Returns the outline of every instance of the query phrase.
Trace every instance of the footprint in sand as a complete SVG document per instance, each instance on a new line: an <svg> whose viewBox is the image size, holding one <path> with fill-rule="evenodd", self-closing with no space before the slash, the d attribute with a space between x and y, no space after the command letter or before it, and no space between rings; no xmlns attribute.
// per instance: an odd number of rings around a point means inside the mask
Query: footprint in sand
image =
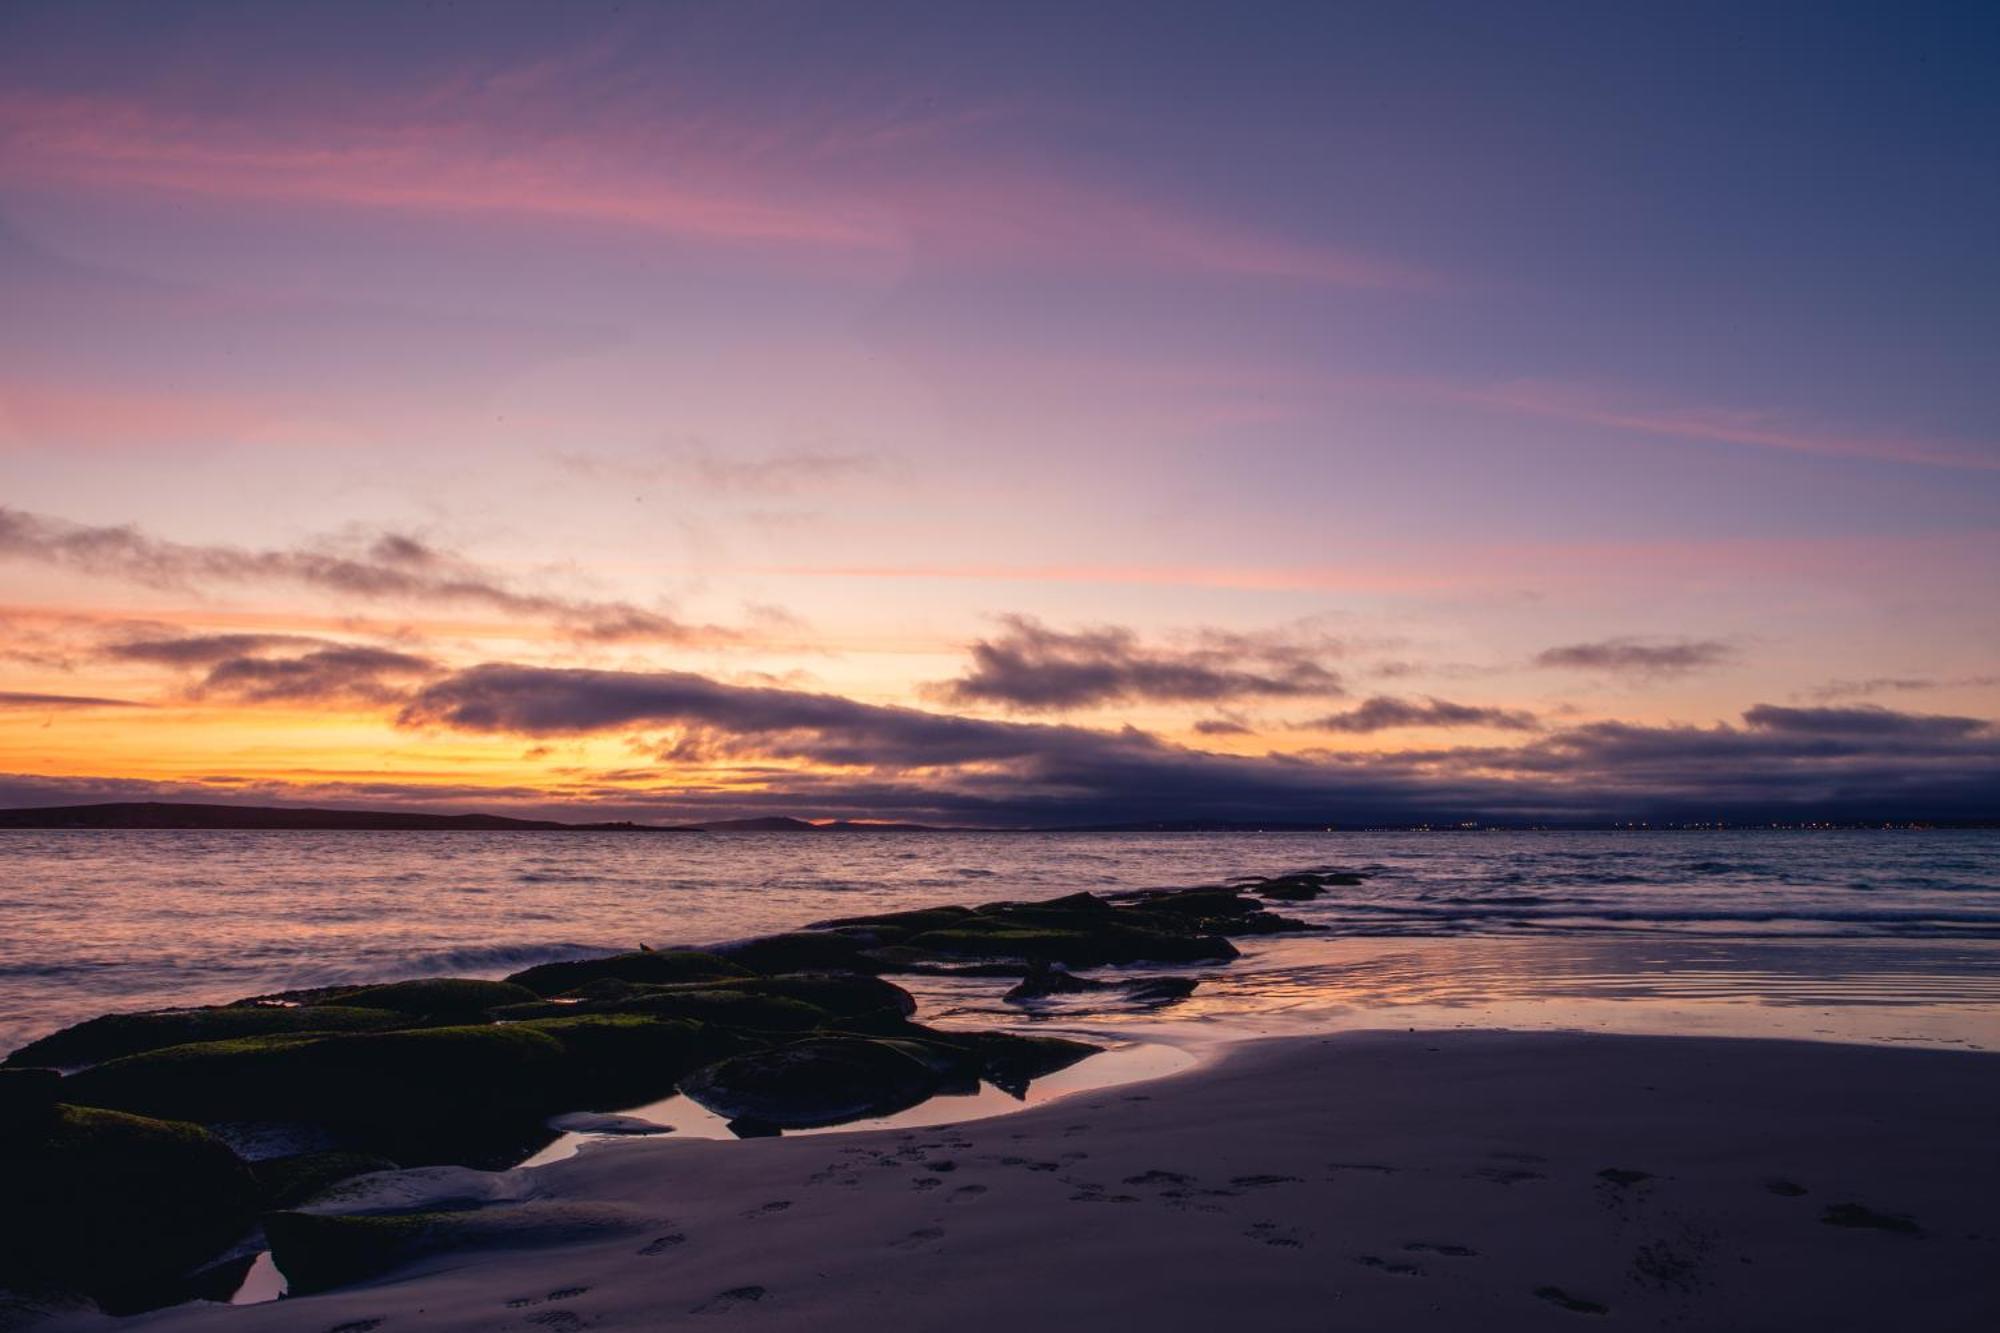
<svg viewBox="0 0 2000 1333"><path fill-rule="evenodd" d="M1597 1301L1575 1296L1556 1286L1542 1286L1532 1293L1537 1297L1575 1314L1604 1315L1609 1313L1608 1307Z"/></svg>
<svg viewBox="0 0 2000 1333"><path fill-rule="evenodd" d="M1764 1180L1763 1186L1770 1193L1783 1197L1800 1197L1808 1192L1807 1187L1786 1178L1775 1177Z"/></svg>
<svg viewBox="0 0 2000 1333"><path fill-rule="evenodd" d="M1654 1178L1651 1172L1640 1170L1608 1167L1602 1169L1597 1173L1599 1178L1610 1185L1622 1188L1645 1182Z"/></svg>
<svg viewBox="0 0 2000 1333"><path fill-rule="evenodd" d="M948 1159L925 1161L923 1165L926 1170L938 1173L950 1173L956 1169L956 1163Z"/></svg>
<svg viewBox="0 0 2000 1333"><path fill-rule="evenodd" d="M947 1197L948 1201L956 1202L972 1200L988 1192L988 1187L975 1184L970 1184L953 1189Z"/></svg>
<svg viewBox="0 0 2000 1333"><path fill-rule="evenodd" d="M1508 1186L1526 1182L1547 1179L1543 1173L1522 1169L1494 1168L1484 1168L1468 1173L1468 1178L1484 1180L1496 1184Z"/></svg>
<svg viewBox="0 0 2000 1333"><path fill-rule="evenodd" d="M1400 1168L1390 1165L1375 1163L1343 1162L1328 1163L1326 1169L1332 1172L1361 1172L1383 1174L1395 1174Z"/></svg>
<svg viewBox="0 0 2000 1333"><path fill-rule="evenodd" d="M1303 1248L1304 1242L1303 1235L1295 1229L1281 1227L1270 1221L1260 1221L1253 1224L1243 1233L1246 1237L1267 1245L1284 1248Z"/></svg>
<svg viewBox="0 0 2000 1333"><path fill-rule="evenodd" d="M784 1212L792 1206L792 1202L788 1200L778 1200L766 1203L743 1214L744 1218L755 1219L774 1215Z"/></svg>
<svg viewBox="0 0 2000 1333"><path fill-rule="evenodd" d="M1826 1208L1821 1219L1823 1224L1847 1228L1871 1229L1912 1236L1923 1236L1923 1229L1911 1215L1882 1212L1858 1203L1848 1202L1832 1205Z"/></svg>
<svg viewBox="0 0 2000 1333"><path fill-rule="evenodd" d="M367 1318L359 1320L351 1321L333 1327L327 1333L370 1333L384 1322L378 1318Z"/></svg>
<svg viewBox="0 0 2000 1333"><path fill-rule="evenodd" d="M722 1313L742 1305L759 1302L768 1294L766 1288L760 1285L746 1285L728 1289L717 1294L709 1300L691 1308L690 1313Z"/></svg>
<svg viewBox="0 0 2000 1333"><path fill-rule="evenodd" d="M1296 1176L1276 1174L1252 1174L1232 1178L1229 1184L1242 1188L1260 1188L1289 1183L1302 1183L1301 1178Z"/></svg>
<svg viewBox="0 0 2000 1333"><path fill-rule="evenodd" d="M1434 1254L1442 1257L1459 1258L1479 1257L1479 1251L1468 1246L1448 1243L1422 1242L1407 1242L1403 1247L1405 1251Z"/></svg>
<svg viewBox="0 0 2000 1333"><path fill-rule="evenodd" d="M1126 1177L1123 1183L1135 1186L1180 1186L1192 1183L1195 1178L1189 1175L1171 1170L1153 1169L1134 1176Z"/></svg>
<svg viewBox="0 0 2000 1333"><path fill-rule="evenodd" d="M560 1333L569 1333L585 1326L585 1322L579 1315L566 1311L550 1311L530 1316L527 1322Z"/></svg>
<svg viewBox="0 0 2000 1333"><path fill-rule="evenodd" d="M1425 1276L1425 1272L1421 1266L1412 1263L1390 1260L1374 1255L1365 1254L1354 1257L1357 1264L1396 1276L1415 1277Z"/></svg>
<svg viewBox="0 0 2000 1333"><path fill-rule="evenodd" d="M912 1231L900 1239L891 1243L897 1248L910 1249L920 1248L943 1239L946 1233L941 1227L924 1227Z"/></svg>
<svg viewBox="0 0 2000 1333"><path fill-rule="evenodd" d="M552 1301L568 1300L586 1294L590 1288L583 1286L573 1286L555 1290L548 1293L546 1299Z"/></svg>
<svg viewBox="0 0 2000 1333"><path fill-rule="evenodd" d="M919 1191L929 1191L940 1187L944 1182L936 1177L919 1177L912 1182L912 1187Z"/></svg>
<svg viewBox="0 0 2000 1333"><path fill-rule="evenodd" d="M1079 1181L1066 1181L1077 1191L1070 1196L1070 1201L1075 1202L1125 1204L1141 1202L1138 1196L1124 1193L1114 1194L1107 1193L1104 1187L1093 1182Z"/></svg>

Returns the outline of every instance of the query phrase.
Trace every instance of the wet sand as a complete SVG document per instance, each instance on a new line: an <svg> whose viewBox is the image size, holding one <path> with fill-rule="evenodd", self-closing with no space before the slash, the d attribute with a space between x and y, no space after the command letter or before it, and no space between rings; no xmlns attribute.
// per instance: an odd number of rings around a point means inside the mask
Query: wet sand
<svg viewBox="0 0 2000 1333"><path fill-rule="evenodd" d="M596 1146L565 1162L473 1181L501 1239L430 1256L365 1285L253 1307L187 1306L126 1320L72 1319L67 1328L309 1333L737 1326L775 1330L1268 1329L1976 1329L2000 1315L2000 1056L1792 1042L1457 1031L1365 1033L1242 1044L1202 1069L957 1126L727 1143L653 1139Z"/></svg>

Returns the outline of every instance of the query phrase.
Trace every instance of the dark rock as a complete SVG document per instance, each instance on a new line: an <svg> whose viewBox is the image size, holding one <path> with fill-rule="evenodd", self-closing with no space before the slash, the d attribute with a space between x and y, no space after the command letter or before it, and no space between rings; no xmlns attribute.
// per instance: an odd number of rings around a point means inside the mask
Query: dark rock
<svg viewBox="0 0 2000 1333"><path fill-rule="evenodd" d="M952 1035L965 1037L967 1046L980 1058L982 1076L995 1086L1017 1098L1023 1096L1031 1081L1077 1063L1103 1049L1089 1043L1061 1038L988 1031Z"/></svg>
<svg viewBox="0 0 2000 1333"><path fill-rule="evenodd" d="M1076 976L1044 962L1032 967L1022 981L1003 995L1004 1002L1022 1003L1058 995L1079 993L1108 989L1111 983Z"/></svg>
<svg viewBox="0 0 2000 1333"><path fill-rule="evenodd" d="M711 953L675 950L658 951L647 950L601 958L548 963L526 969L505 979L545 997L567 994L601 980L660 985L721 980L752 975L749 968Z"/></svg>
<svg viewBox="0 0 2000 1333"><path fill-rule="evenodd" d="M1300 872L1292 874L1248 882L1239 886L1240 890L1268 899L1284 901L1308 901L1322 896L1327 889L1335 887L1353 887L1362 884L1366 877L1360 874L1348 872Z"/></svg>
<svg viewBox="0 0 2000 1333"><path fill-rule="evenodd" d="M173 1281L238 1238L251 1225L257 1192L248 1168L220 1141L197 1126L62 1104L39 1132L10 1134L0 1144L0 1288L81 1292L115 1312L127 1312L175 1298Z"/></svg>
<svg viewBox="0 0 2000 1333"><path fill-rule="evenodd" d="M21 1069L0 1069L0 1133L21 1133L35 1131L45 1127L53 1116L62 1091L62 1077L56 1070L25 1068Z"/></svg>
<svg viewBox="0 0 2000 1333"><path fill-rule="evenodd" d="M1199 984L1199 979L1187 977L1159 977L1142 979L1124 983L1122 987L1131 998L1145 1003L1161 1003L1185 998L1193 992Z"/></svg>
<svg viewBox="0 0 2000 1333"><path fill-rule="evenodd" d="M16 1050L6 1061L7 1066L81 1067L148 1051L190 1043L280 1034L352 1032L387 1029L405 1021L401 1015L380 1008L329 1004L316 1006L241 1004L224 1006L106 1015L67 1028Z"/></svg>
<svg viewBox="0 0 2000 1333"><path fill-rule="evenodd" d="M706 1108L733 1120L748 1118L787 1128L820 1126L893 1113L923 1101L938 1088L939 1077L922 1061L888 1041L856 1037L818 1037L774 1048L746 1053L699 1070L681 1081L680 1091Z"/></svg>

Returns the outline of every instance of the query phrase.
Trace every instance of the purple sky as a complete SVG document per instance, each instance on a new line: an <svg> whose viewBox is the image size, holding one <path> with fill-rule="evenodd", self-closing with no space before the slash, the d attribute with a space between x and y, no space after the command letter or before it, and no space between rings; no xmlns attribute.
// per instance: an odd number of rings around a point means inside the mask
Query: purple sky
<svg viewBox="0 0 2000 1333"><path fill-rule="evenodd" d="M396 6L10 5L0 17L0 764L0 802L172 796L1062 822L1145 813L1285 818L2000 815L2000 360L1999 18L1987 7L1915 5L956 5Z"/></svg>

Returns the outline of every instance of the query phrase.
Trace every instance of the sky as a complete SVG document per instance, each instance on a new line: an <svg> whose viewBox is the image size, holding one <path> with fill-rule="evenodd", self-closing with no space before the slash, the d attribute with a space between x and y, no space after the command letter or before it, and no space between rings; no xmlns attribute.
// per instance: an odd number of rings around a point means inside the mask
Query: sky
<svg viewBox="0 0 2000 1333"><path fill-rule="evenodd" d="M390 806L662 821L766 814L1007 826L1187 818L1355 823L2000 817L2000 9L1939 4L99 4L22 2L0 9L0 805L158 799Z"/></svg>

